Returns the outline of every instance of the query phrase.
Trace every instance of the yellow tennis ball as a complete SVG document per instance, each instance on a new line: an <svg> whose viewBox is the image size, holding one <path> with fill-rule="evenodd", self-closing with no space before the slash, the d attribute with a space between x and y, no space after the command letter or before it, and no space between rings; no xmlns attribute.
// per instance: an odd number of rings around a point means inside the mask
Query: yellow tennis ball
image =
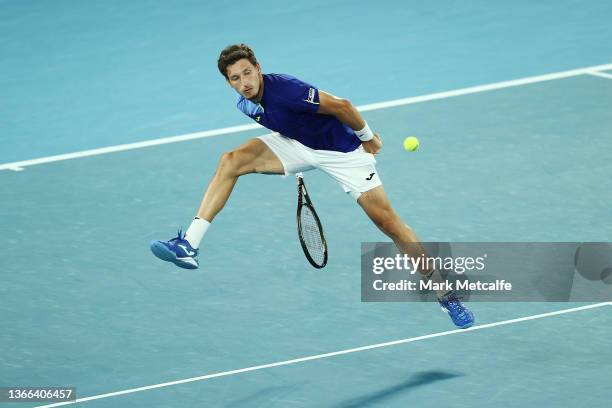
<svg viewBox="0 0 612 408"><path fill-rule="evenodd" d="M419 139L413 136L411 136L406 138L405 139L403 143L404 149L407 151L413 151L417 150L419 146Z"/></svg>

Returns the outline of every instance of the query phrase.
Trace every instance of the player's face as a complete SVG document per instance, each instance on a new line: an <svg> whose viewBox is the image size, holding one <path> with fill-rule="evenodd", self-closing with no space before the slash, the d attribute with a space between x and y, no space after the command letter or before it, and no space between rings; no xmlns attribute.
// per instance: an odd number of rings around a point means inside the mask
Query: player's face
<svg viewBox="0 0 612 408"><path fill-rule="evenodd" d="M255 66L247 59L242 59L227 67L228 81L230 85L241 95L248 99L257 99L260 93L260 88L262 79L261 70L259 64Z"/></svg>

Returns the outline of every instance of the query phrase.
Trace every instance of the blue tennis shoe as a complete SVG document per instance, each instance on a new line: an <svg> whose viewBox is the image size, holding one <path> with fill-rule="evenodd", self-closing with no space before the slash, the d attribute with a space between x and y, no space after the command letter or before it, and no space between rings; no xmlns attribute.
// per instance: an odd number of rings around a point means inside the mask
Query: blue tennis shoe
<svg viewBox="0 0 612 408"><path fill-rule="evenodd" d="M461 301L455 292L451 292L441 298L437 299L442 309L449 314L450 318L457 327L464 329L472 326L475 320L474 315Z"/></svg>
<svg viewBox="0 0 612 408"><path fill-rule="evenodd" d="M155 240L150 242L150 249L156 257L165 261L171 262L182 268L189 269L196 269L200 266L197 258L198 254L198 249L194 249L187 240L184 239L184 234L179 229L177 237L173 238L168 241L161 241Z"/></svg>

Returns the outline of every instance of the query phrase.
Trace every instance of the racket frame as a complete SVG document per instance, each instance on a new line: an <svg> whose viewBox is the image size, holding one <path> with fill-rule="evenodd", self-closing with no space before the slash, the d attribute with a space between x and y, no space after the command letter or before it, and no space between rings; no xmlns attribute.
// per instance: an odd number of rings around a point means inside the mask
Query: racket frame
<svg viewBox="0 0 612 408"><path fill-rule="evenodd" d="M296 215L298 230L298 235L302 249L307 259L312 266L318 269L320 269L326 266L328 259L328 248L322 224L315 210L303 180L303 175L301 172L296 174L298 189L298 203ZM322 264L318 264L310 255L302 234L302 226L300 214L303 206L307 206L312 213L319 229L322 242L324 249L324 256Z"/></svg>

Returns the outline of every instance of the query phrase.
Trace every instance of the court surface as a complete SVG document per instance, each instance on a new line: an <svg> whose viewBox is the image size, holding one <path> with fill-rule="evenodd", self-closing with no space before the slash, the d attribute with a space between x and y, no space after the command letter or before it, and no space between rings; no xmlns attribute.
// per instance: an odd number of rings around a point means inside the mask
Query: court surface
<svg viewBox="0 0 612 408"><path fill-rule="evenodd" d="M353 101L385 142L377 166L391 200L406 222L426 241L499 242L612 241L612 164L610 157L612 126L612 35L607 26L612 7L608 2L517 3L493 6L485 2L424 4L339 2L296 5L266 2L243 12L257 24L218 24L237 19L236 4L186 2L171 7L161 2L104 3L3 1L0 27L2 107L0 125L1 246L0 330L0 386L75 385L83 407L384 407L495 406L512 407L607 406L612 400L608 382L611 365L612 304L558 303L471 303L478 322L473 330L457 332L435 304L360 303L360 242L386 240L335 182L320 172L304 174L325 228L331 257L325 270L312 270L301 251L295 228L295 180L276 176L250 175L240 179L228 203L203 240L198 271L183 271L153 258L147 246L151 239L166 239L190 222L221 154L267 130L258 128L235 131L227 127L251 124L233 107L234 96L215 68L220 47L240 40L253 45L265 72L288 72ZM418 135L422 146L416 154L403 151L400 143L408 135ZM148 141L191 133L194 139L145 147ZM352 20L370 20L371 29L357 31ZM118 145L107 154L77 152ZM2 404L7 407L35 407L36 403ZM76 158L52 157L77 151ZM217 136L195 133L219 129Z"/></svg>

